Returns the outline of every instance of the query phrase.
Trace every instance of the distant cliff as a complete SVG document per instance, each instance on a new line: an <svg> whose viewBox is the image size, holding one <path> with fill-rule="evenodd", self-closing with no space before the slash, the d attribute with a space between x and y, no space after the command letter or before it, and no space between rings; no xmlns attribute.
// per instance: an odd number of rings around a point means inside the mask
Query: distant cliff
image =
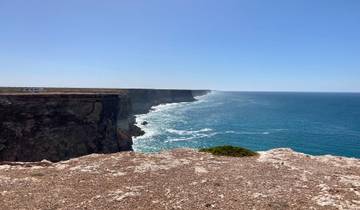
<svg viewBox="0 0 360 210"><path fill-rule="evenodd" d="M132 105L132 112L135 114L140 114L147 113L150 109L153 106L166 103L187 102L195 101L193 93L196 91L188 90L160 90L138 89L134 89L132 90L128 90L128 96L130 97ZM195 95L197 97L197 91Z"/></svg>
<svg viewBox="0 0 360 210"><path fill-rule="evenodd" d="M152 106L164 103L168 103L188 101L195 101L194 96L207 93L207 91L175 90L157 90L135 89L126 90L82 89L46 89L38 93L28 93L21 90L0 93L0 161L38 161L43 159L58 161L93 153L109 153L132 150L132 136L141 135L142 131L134 125L135 121L134 115L148 112Z"/></svg>

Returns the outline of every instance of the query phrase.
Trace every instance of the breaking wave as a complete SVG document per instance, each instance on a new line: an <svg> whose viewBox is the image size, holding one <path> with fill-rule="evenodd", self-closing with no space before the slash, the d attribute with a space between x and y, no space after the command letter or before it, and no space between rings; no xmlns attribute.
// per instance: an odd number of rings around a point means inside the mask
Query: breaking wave
<svg viewBox="0 0 360 210"><path fill-rule="evenodd" d="M212 131L212 129L210 128L203 128L205 129L197 130L184 130L168 129L166 130L167 132L180 135L189 135L201 133L206 132Z"/></svg>
<svg viewBox="0 0 360 210"><path fill-rule="evenodd" d="M227 131L224 133L228 134L232 134L245 135L268 135L271 133L267 131L263 132L256 132L240 131Z"/></svg>

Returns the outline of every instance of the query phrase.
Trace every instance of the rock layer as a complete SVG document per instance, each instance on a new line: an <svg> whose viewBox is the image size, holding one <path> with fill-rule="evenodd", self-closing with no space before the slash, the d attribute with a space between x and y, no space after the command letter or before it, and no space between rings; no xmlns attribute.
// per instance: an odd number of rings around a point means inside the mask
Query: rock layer
<svg viewBox="0 0 360 210"><path fill-rule="evenodd" d="M119 151L122 140L126 141L126 139L117 139L116 133L117 127L117 116L119 111L119 107L124 101L119 100L118 95L16 95L12 96L1 97L0 103L0 160L23 161L38 161L44 159L53 161L57 161L87 154L101 152L106 153Z"/></svg>
<svg viewBox="0 0 360 210"><path fill-rule="evenodd" d="M5 89L9 92L0 91L0 161L39 161L43 159L58 161L93 153L109 153L132 150L132 136L144 134L135 124L135 114L148 112L152 106L159 104L194 100L191 90L147 90L135 89L131 90L75 89L42 89L40 93L25 92L21 89Z"/></svg>

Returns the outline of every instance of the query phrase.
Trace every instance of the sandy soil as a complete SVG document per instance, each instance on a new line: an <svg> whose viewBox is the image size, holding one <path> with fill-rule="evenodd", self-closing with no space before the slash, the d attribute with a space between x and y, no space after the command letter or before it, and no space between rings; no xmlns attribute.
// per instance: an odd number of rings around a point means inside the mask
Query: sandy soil
<svg viewBox="0 0 360 210"><path fill-rule="evenodd" d="M102 155L95 154L57 163L53 163L45 161L37 163L1 163L0 168L0 209L360 209L360 160L356 159L327 156L311 156L294 152L288 149L277 149L263 152L257 157L238 158L224 157L218 157L188 149L181 149L167 152L151 154L145 154L130 152Z"/></svg>

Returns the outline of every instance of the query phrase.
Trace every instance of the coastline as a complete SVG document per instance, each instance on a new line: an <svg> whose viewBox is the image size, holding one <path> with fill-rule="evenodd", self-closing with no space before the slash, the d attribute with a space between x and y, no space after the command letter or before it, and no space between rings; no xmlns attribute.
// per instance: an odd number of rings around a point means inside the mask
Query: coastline
<svg viewBox="0 0 360 210"><path fill-rule="evenodd" d="M70 88L0 88L0 131L0 161L40 161L44 159L52 161L59 161L94 153L111 153L132 150L132 137L143 134L141 130L134 125L135 121L134 115L148 112L152 106L165 103L195 101L194 96L205 94L210 90L170 90L148 89L92 89Z"/></svg>
<svg viewBox="0 0 360 210"><path fill-rule="evenodd" d="M164 103L152 106L146 113L136 114L134 115L135 121L134 125L139 128L142 132L142 135L138 135L133 137L133 142L136 141L140 140L144 138L147 138L154 135L152 129L148 127L151 126L152 122L147 120L147 116L152 113L155 112L161 111L165 109L170 109L174 107L196 103L200 101L205 97L216 92L212 90L203 95L200 95L194 96L195 101L185 102ZM134 143L133 146L134 151L140 152L142 152L135 149L134 148ZM143 125L144 122L146 122L146 125Z"/></svg>

